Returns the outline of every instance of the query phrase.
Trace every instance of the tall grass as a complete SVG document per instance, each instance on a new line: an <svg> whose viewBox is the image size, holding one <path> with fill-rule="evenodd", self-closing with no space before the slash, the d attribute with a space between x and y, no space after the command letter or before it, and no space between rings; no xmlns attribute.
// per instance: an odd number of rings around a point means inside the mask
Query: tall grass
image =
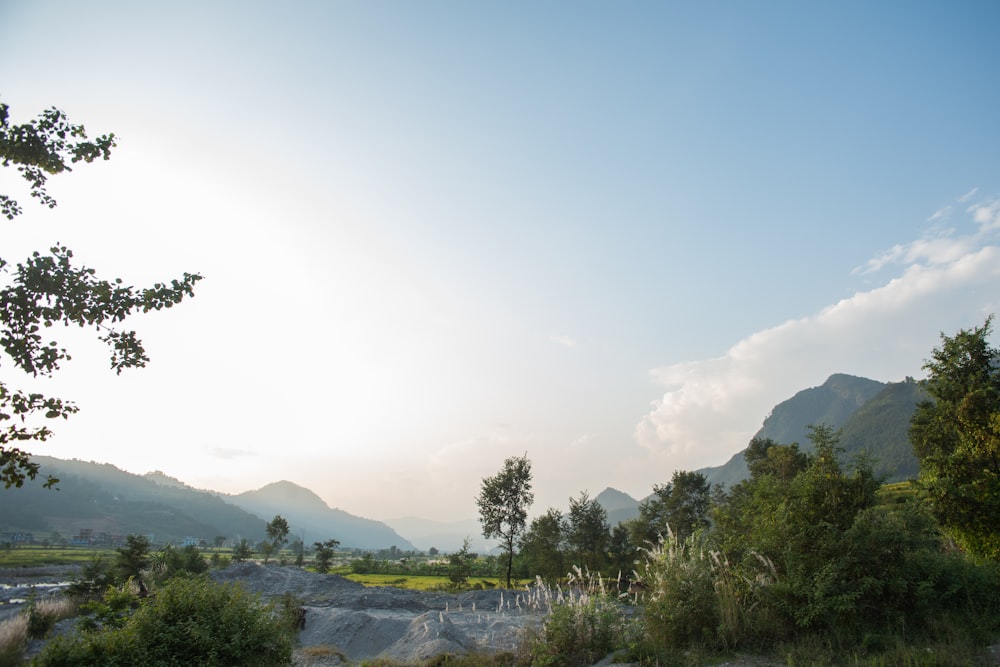
<svg viewBox="0 0 1000 667"><path fill-rule="evenodd" d="M22 664L22 655L30 639L43 639L58 621L75 616L76 608L69 599L53 598L39 601L33 601L17 615L0 622L0 667L14 666Z"/></svg>
<svg viewBox="0 0 1000 667"><path fill-rule="evenodd" d="M28 640L28 617L22 613L0 622L0 667L12 667L21 663L21 657Z"/></svg>
<svg viewBox="0 0 1000 667"><path fill-rule="evenodd" d="M613 590L606 578L576 566L568 576L566 587L548 585L539 577L525 595L525 608L546 614L541 625L529 626L524 630L517 658L518 664L542 667L568 667L595 663L609 654L627 646L636 626L626 617L624 608L617 598L617 585Z"/></svg>

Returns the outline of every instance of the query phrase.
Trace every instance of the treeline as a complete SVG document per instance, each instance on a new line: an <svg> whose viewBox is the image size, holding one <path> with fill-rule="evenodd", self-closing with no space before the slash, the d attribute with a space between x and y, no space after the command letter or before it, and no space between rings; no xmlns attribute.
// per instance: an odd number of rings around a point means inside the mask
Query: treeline
<svg viewBox="0 0 1000 667"><path fill-rule="evenodd" d="M870 461L840 461L836 433L827 426L815 426L811 433L813 452L764 439L752 441L745 455L752 476L727 492L711 487L700 473L678 472L642 503L639 517L610 528L603 508L585 493L571 502L568 514L552 509L532 521L520 540L514 568L520 576L537 575L555 583L578 566L628 585L642 603L642 653L647 659L661 651L693 646L715 650L767 650L787 641L820 643L827 651L880 651L908 641L983 646L993 640L1000 624L1000 571L995 560L971 558L944 534L923 494L914 491L884 503Z"/></svg>

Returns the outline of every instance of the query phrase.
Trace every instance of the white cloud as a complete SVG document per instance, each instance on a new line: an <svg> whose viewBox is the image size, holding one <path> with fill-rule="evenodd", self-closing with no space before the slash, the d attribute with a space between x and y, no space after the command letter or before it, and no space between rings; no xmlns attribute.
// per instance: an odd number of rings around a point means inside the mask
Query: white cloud
<svg viewBox="0 0 1000 667"><path fill-rule="evenodd" d="M547 338L550 341L568 348L577 348L579 344L577 340L567 335L551 335Z"/></svg>
<svg viewBox="0 0 1000 667"><path fill-rule="evenodd" d="M958 198L957 201L960 203L966 203L969 201L978 193L979 189L978 187L974 187L968 192Z"/></svg>
<svg viewBox="0 0 1000 667"><path fill-rule="evenodd" d="M988 233L995 230L1000 229L1000 198L971 206L968 210L972 215L975 222L980 225L980 228L983 233Z"/></svg>
<svg viewBox="0 0 1000 667"><path fill-rule="evenodd" d="M990 231L1000 222L1000 206L994 201L969 208L980 228L963 236L925 238L892 248L867 264L869 272L896 264L902 267L898 274L876 289L857 293L812 315L759 332L735 344L724 355L712 359L679 363L652 371L651 376L665 387L664 394L635 428L635 439L652 457L673 469L691 469L722 463L745 446L773 406L802 389L821 384L831 374L841 372L887 381L900 381L907 375L920 376L922 363L939 342L939 335L981 323L997 305L995 299L1000 290L1000 247L992 244Z"/></svg>
<svg viewBox="0 0 1000 667"><path fill-rule="evenodd" d="M946 219L950 216L952 210L952 206L945 206L938 210L927 219L928 222L937 222L941 220Z"/></svg>

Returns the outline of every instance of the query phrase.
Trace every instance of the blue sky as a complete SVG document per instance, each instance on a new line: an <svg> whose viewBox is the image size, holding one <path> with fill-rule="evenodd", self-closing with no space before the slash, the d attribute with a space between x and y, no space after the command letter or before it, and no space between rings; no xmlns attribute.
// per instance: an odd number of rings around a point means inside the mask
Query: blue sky
<svg viewBox="0 0 1000 667"><path fill-rule="evenodd" d="M52 180L56 211L26 204L23 218L0 229L6 259L61 240L101 273L141 284L196 270L206 275L196 298L178 309L133 321L154 356L150 368L115 378L99 344L70 332L75 361L45 389L77 400L83 409L38 452L110 462L137 473L157 468L197 486L237 492L283 478L311 487L332 505L375 519L414 514L443 519L472 517L479 480L524 451L535 463L537 512L610 485L640 497L678 470L720 464L745 445L775 403L840 371L892 382L916 375L941 333L979 324L997 309L1000 211L999 49L995 35L1000 9L994 2L403 3L399 2L80 3L0 1L0 97L22 121L55 104L95 134L114 130L121 142L112 160ZM19 193L15 173L0 174L4 192Z"/></svg>

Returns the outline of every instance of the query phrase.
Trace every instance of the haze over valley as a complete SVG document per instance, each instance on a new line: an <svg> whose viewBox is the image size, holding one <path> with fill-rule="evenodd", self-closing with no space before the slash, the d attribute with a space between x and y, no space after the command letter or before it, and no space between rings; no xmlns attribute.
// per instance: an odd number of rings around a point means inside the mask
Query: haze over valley
<svg viewBox="0 0 1000 667"><path fill-rule="evenodd" d="M435 517L400 516L375 520L354 515L329 506L312 491L288 481L276 481L256 490L230 495L196 489L158 471L136 476L111 465L38 457L38 461L61 479L59 491L45 490L36 482L9 496L0 510L0 525L7 531L33 532L36 539L49 539L55 534L71 539L85 530L91 534L119 540L131 533L152 535L157 542L178 544L192 539L210 544L219 536L229 545L245 538L253 542L263 539L265 523L277 514L287 519L293 536L307 544L336 537L346 549L456 552L467 538L478 553L496 552L496 541L484 539L472 498L454 498L455 504L468 508L464 520L447 522ZM836 373L820 386L804 389L773 407L754 436L784 443L799 443L809 452L809 425L825 424L839 431L845 464L864 454L871 458L876 473L890 483L916 477L917 463L909 443L908 424L918 401L925 399L919 384L909 381L888 384ZM610 527L638 516L640 502L652 493L652 487L634 495L608 486L590 493L605 509ZM725 465L699 470L712 483L730 487L749 476L740 450ZM533 517L544 513L549 507L536 504L529 511ZM569 498L553 507L565 512ZM671 481L665 476L659 484ZM588 490L580 488L573 496Z"/></svg>
<svg viewBox="0 0 1000 667"><path fill-rule="evenodd" d="M3 359L4 384L75 402L80 411L66 420L47 420L54 436L27 449L40 456L105 463L137 476L152 471L234 499L280 481L311 492L315 512L373 519L417 547L468 530L481 480L523 452L533 461L535 510L565 506L569 497L613 488L638 501L677 470L739 469L739 454L776 405L839 374L895 385L925 377L921 366L944 334L979 325L1000 308L1000 124L996 123L999 4L986 2L926 4L480 3L453 2L119 3L0 2L0 99L16 125L56 106L93 136L115 133L110 157L49 178L55 209L35 200L14 166L0 170L0 193L18 199L24 213L0 226L5 272L34 253L62 243L101 278L140 288L198 272L194 296L163 312L140 313L115 326L136 331L150 357L147 367L115 373L93 331L57 325L49 330L71 356L51 378L31 376Z"/></svg>

